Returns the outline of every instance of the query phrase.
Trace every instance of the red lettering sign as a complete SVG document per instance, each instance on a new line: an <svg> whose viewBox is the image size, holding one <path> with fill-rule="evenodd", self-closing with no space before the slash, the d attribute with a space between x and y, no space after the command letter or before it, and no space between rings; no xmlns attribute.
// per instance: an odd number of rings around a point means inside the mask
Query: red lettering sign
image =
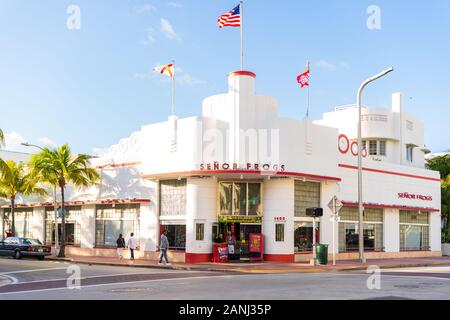
<svg viewBox="0 0 450 320"><path fill-rule="evenodd" d="M427 196L418 194L414 194L406 192L402 192L404 193L398 193L398 198L403 199L415 200L428 201L433 201L433 197L431 196Z"/></svg>

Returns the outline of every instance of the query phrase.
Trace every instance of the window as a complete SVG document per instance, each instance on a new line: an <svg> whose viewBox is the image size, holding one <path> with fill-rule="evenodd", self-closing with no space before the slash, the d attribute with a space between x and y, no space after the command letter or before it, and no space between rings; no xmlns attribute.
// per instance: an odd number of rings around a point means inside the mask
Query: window
<svg viewBox="0 0 450 320"><path fill-rule="evenodd" d="M258 216L262 215L262 190L261 183L247 183L221 182L219 185L219 215L250 216Z"/></svg>
<svg viewBox="0 0 450 320"><path fill-rule="evenodd" d="M320 207L320 183L312 182L295 181L295 217L306 217L306 208L315 208Z"/></svg>
<svg viewBox="0 0 450 320"><path fill-rule="evenodd" d="M81 225L79 222L81 218L81 206L72 206L68 207L65 207L65 215L66 237L65 241L67 245L79 246L81 242ZM55 243L55 222L54 207L47 207L46 210L45 233L45 243L48 245ZM59 207L58 216L58 239L61 239L62 229L61 220L61 210Z"/></svg>
<svg viewBox="0 0 450 320"><path fill-rule="evenodd" d="M386 156L386 141L379 141L379 155L382 156Z"/></svg>
<svg viewBox="0 0 450 320"><path fill-rule="evenodd" d="M414 146L410 145L407 145L406 148L406 160L409 162L413 162L413 156Z"/></svg>
<svg viewBox="0 0 450 320"><path fill-rule="evenodd" d="M202 241L204 240L204 236L205 224L201 223L197 223L196 226L196 240L198 241Z"/></svg>
<svg viewBox="0 0 450 320"><path fill-rule="evenodd" d="M166 229L167 233L167 237L169 242L169 247L170 249L181 250L185 250L186 246L186 225L162 225L161 228L161 232L165 231Z"/></svg>
<svg viewBox="0 0 450 320"><path fill-rule="evenodd" d="M183 179L179 180L160 181L160 216L182 216L186 215L186 191L187 179Z"/></svg>
<svg viewBox="0 0 450 320"><path fill-rule="evenodd" d="M429 212L400 211L400 249L403 251L421 251L430 250L429 241Z"/></svg>
<svg viewBox="0 0 450 320"><path fill-rule="evenodd" d="M342 252L357 251L359 248L359 219L358 208L354 207L344 207L340 212L341 221L339 224L339 251ZM363 233L364 237L364 244L365 250L372 251L381 251L384 249L383 240L383 209L366 208L364 211L364 229Z"/></svg>
<svg viewBox="0 0 450 320"><path fill-rule="evenodd" d="M312 252L313 244L313 222L295 222L294 243L295 248L295 252ZM320 235L320 223L316 222L316 242L319 243Z"/></svg>
<svg viewBox="0 0 450 320"><path fill-rule="evenodd" d="M139 218L140 204L118 204L116 205L101 205L97 206L96 215L96 246L115 247L119 235L122 234L126 240L130 237L131 233L134 233L136 239L139 239L139 224L140 216Z"/></svg>
<svg viewBox="0 0 450 320"><path fill-rule="evenodd" d="M368 148L368 154L372 156L386 156L387 154L387 150L386 145L387 147L387 142L383 140L370 140L368 141L364 140L363 143L363 148L366 149Z"/></svg>
<svg viewBox="0 0 450 320"><path fill-rule="evenodd" d="M283 242L285 241L284 232L285 224L275 224L275 231L276 235L275 240L277 242Z"/></svg>
<svg viewBox="0 0 450 320"><path fill-rule="evenodd" d="M377 146L377 141L369 141L369 155L374 155L374 156L378 155Z"/></svg>

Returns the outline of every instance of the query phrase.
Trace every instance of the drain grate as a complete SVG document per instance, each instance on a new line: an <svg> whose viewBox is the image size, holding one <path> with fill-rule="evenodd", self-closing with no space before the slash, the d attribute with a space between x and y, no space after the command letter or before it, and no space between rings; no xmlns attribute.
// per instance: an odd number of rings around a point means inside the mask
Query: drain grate
<svg viewBox="0 0 450 320"><path fill-rule="evenodd" d="M404 289L417 289L421 287L418 285L394 285L395 288Z"/></svg>

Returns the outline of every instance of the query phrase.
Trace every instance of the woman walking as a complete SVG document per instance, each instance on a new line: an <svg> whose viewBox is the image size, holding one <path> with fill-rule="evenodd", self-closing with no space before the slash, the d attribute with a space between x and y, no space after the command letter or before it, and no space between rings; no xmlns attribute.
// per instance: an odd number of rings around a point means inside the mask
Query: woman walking
<svg viewBox="0 0 450 320"><path fill-rule="evenodd" d="M117 244L117 253L119 257L120 260L124 259L123 258L123 250L125 247L125 239L124 239L122 234L120 234L119 237L116 242Z"/></svg>

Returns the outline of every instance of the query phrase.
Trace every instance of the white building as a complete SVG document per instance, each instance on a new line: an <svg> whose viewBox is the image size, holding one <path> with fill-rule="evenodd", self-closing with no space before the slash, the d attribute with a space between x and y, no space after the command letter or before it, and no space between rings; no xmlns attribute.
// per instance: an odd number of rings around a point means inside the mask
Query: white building
<svg viewBox="0 0 450 320"><path fill-rule="evenodd" d="M81 191L69 191L68 252L87 255L115 255L113 248L119 232L127 236L133 231L140 240L139 257L155 259L161 230L167 229L172 247L171 256L175 261L200 262L211 261L214 241L231 230L238 243L235 249L242 249L242 257L249 258L249 233L262 233L264 258L270 261L307 261L311 259L312 219L306 216L306 208L324 208L324 217L320 219L320 243L333 245L331 214L328 203L335 195L344 202L340 222L336 226L338 259L354 259L358 256L357 193L357 150L356 141L357 109L352 107L338 108L317 121L282 118L278 116L278 106L275 98L255 93L255 74L243 71L228 74L229 89L227 93L204 99L202 116L183 119L172 117L166 122L148 125L111 147L109 152L91 163L103 173L100 187ZM368 258L441 256L440 180L438 173L424 169L424 128L420 121L403 110L401 94L395 92L391 110L364 108L363 136L366 146L363 156L365 219L364 238ZM22 232L51 244L53 231L51 198L40 202L24 201L22 211L27 212L31 226Z"/></svg>

